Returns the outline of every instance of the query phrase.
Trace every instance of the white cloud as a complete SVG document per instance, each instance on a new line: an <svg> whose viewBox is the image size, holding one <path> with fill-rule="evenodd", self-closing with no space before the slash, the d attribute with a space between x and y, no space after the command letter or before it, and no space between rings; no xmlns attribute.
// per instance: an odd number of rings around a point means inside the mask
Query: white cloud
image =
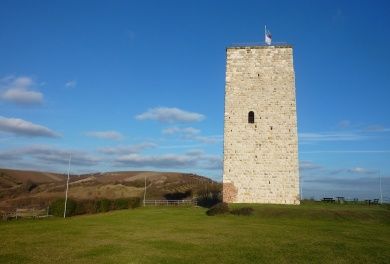
<svg viewBox="0 0 390 264"><path fill-rule="evenodd" d="M86 132L85 135L91 137L102 139L119 140L123 139L123 135L120 133L116 131L89 131L91 132Z"/></svg>
<svg viewBox="0 0 390 264"><path fill-rule="evenodd" d="M151 148L155 148L157 145L153 143L148 142L144 142L144 143L137 144L129 146L125 146L107 147L98 149L98 151L104 154L111 155L121 155L132 154L141 152L146 149Z"/></svg>
<svg viewBox="0 0 390 264"><path fill-rule="evenodd" d="M31 78L22 76L17 78L11 77L3 78L0 83L1 89L0 98L3 100L19 104L26 105L32 105L41 104L43 101L43 94L40 92L32 90L35 84Z"/></svg>
<svg viewBox="0 0 390 264"><path fill-rule="evenodd" d="M118 166L123 166L136 168L142 167L163 168L174 169L179 168L196 169L218 170L222 169L222 160L220 156L212 155L205 155L202 151L192 151L182 154L173 154L151 155L147 155L133 154L125 155L118 157L115 161Z"/></svg>
<svg viewBox="0 0 390 264"><path fill-rule="evenodd" d="M77 84L78 83L74 80L71 80L65 83L65 87L70 88L72 88L76 86Z"/></svg>
<svg viewBox="0 0 390 264"><path fill-rule="evenodd" d="M355 168L348 169L348 172L352 173L361 174L372 174L377 173L377 171L364 168L360 167L353 167Z"/></svg>
<svg viewBox="0 0 390 264"><path fill-rule="evenodd" d="M72 165L86 166L90 166L97 165L101 160L101 159L94 157L83 151L76 150L64 149L59 148L45 145L34 145L26 147L8 150L0 152L0 160L3 160L4 157L8 157L8 161L17 162L24 161L28 161L34 164L59 165L67 165L69 160L69 155L71 152L72 158Z"/></svg>
<svg viewBox="0 0 390 264"><path fill-rule="evenodd" d="M8 118L1 116L0 117L0 131L6 132L9 133L20 136L37 137L53 137L51 138L59 137L60 135L46 127L36 124L34 124L28 121L22 119L14 118Z"/></svg>
<svg viewBox="0 0 390 264"><path fill-rule="evenodd" d="M191 127L179 128L181 127L170 127L163 129L162 133L166 135L173 135L177 134L180 138L188 140L192 140L207 144L214 144L218 142L221 142L223 138L222 135L202 136L198 134L200 134L201 130Z"/></svg>
<svg viewBox="0 0 390 264"><path fill-rule="evenodd" d="M198 113L185 111L177 108L157 107L159 108L153 108L143 113L136 116L135 118L138 120L156 120L162 122L168 123L179 122L196 122L201 121L206 117L203 115Z"/></svg>
<svg viewBox="0 0 390 264"><path fill-rule="evenodd" d="M311 170L320 169L323 167L319 165L310 161L300 161L299 165L299 169L302 171Z"/></svg>

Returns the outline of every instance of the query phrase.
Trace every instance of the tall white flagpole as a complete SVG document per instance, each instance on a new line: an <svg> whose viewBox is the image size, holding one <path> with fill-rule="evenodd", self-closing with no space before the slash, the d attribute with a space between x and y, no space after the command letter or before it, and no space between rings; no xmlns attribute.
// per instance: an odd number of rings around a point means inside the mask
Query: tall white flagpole
<svg viewBox="0 0 390 264"><path fill-rule="evenodd" d="M383 200L382 189L381 174L379 169L378 171L379 176L379 180L380 194L380 203L383 204Z"/></svg>
<svg viewBox="0 0 390 264"><path fill-rule="evenodd" d="M145 207L146 192L146 175L144 175L144 193L143 206Z"/></svg>
<svg viewBox="0 0 390 264"><path fill-rule="evenodd" d="M67 178L66 191L65 199L64 210L64 214L63 216L65 219L66 215L67 203L68 195L69 181L70 175L70 171L71 157L71 153L69 153L69 157L68 170Z"/></svg>
<svg viewBox="0 0 390 264"><path fill-rule="evenodd" d="M302 180L300 176L300 184L299 182L300 186L300 199L302 202L303 198L302 187Z"/></svg>

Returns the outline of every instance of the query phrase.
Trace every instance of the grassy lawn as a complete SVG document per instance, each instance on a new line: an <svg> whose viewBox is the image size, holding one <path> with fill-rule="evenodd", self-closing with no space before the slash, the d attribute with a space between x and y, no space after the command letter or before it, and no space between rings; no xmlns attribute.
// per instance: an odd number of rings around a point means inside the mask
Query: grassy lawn
<svg viewBox="0 0 390 264"><path fill-rule="evenodd" d="M254 216L206 216L204 208L143 208L76 217L65 219L56 218L41 220L28 220L0 222L0 263L178 263L390 263L390 209L383 207L370 207L359 205L327 205L307 204L299 206L256 205Z"/></svg>

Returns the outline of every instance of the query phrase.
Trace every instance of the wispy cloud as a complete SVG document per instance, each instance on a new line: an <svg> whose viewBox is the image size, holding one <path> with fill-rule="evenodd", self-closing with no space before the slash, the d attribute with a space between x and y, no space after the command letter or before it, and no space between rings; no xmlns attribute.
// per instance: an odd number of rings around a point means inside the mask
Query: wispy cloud
<svg viewBox="0 0 390 264"><path fill-rule="evenodd" d="M347 120L343 120L339 122L338 125L339 127L345 129L351 126L351 121Z"/></svg>
<svg viewBox="0 0 390 264"><path fill-rule="evenodd" d="M319 178L314 178L305 180L305 182L314 183L318 183L325 184L340 188L341 187L348 186L352 189L368 188L372 188L377 189L379 184L379 179L376 177L368 177L348 178L326 177L317 177ZM383 177L382 180L382 185L388 187L386 186L390 186L390 177Z"/></svg>
<svg viewBox="0 0 390 264"><path fill-rule="evenodd" d="M177 127L170 127L163 129L162 133L167 135L180 134L182 137L187 138L192 138L200 133L200 130L192 127L187 127L183 128Z"/></svg>
<svg viewBox="0 0 390 264"><path fill-rule="evenodd" d="M53 138L60 137L60 135L52 130L44 126L32 123L28 121L22 119L14 118L7 118L0 115L0 131L13 134L18 136L37 137L49 137Z"/></svg>
<svg viewBox="0 0 390 264"><path fill-rule="evenodd" d="M321 132L317 133L299 133L299 140L305 142L311 142L332 141L353 141L366 139L366 137L360 134L355 132L351 132L347 133L348 132Z"/></svg>
<svg viewBox="0 0 390 264"><path fill-rule="evenodd" d="M120 155L133 154L141 152L144 150L157 147L157 145L153 143L149 142L143 142L145 143L141 143L128 146L121 146L109 147L99 148L98 151L104 154L111 155Z"/></svg>
<svg viewBox="0 0 390 264"><path fill-rule="evenodd" d="M329 174L332 175L338 175L342 174L346 175L361 174L366 175L377 174L378 172L378 170L364 168L362 167L354 167L352 168L344 168L329 170Z"/></svg>
<svg viewBox="0 0 390 264"><path fill-rule="evenodd" d="M223 141L223 135L212 135L208 136L199 136L195 137L195 140L206 144L215 144Z"/></svg>
<svg viewBox="0 0 390 264"><path fill-rule="evenodd" d="M364 132L390 132L390 128L387 128L381 125L369 125L371 126L367 126L364 130Z"/></svg>
<svg viewBox="0 0 390 264"><path fill-rule="evenodd" d="M161 122L167 123L182 122L196 122L201 121L206 117L203 115L198 113L185 111L178 108L159 107L157 108L153 108L143 113L136 116L135 118L138 120L155 120Z"/></svg>
<svg viewBox="0 0 390 264"><path fill-rule="evenodd" d="M116 140L120 140L124 138L122 134L116 131L90 131L85 133L86 136L91 137L102 139Z"/></svg>
<svg viewBox="0 0 390 264"><path fill-rule="evenodd" d="M185 155L173 154L168 154L152 156L146 156L138 154L130 154L128 155L122 156L116 159L116 162L122 165L133 167L146 167L169 168L177 168L194 167L196 163L196 159L190 156Z"/></svg>
<svg viewBox="0 0 390 264"><path fill-rule="evenodd" d="M351 168L347 170L348 172L358 174L374 174L378 172L377 170L368 169L360 167L353 167L355 168Z"/></svg>
<svg viewBox="0 0 390 264"><path fill-rule="evenodd" d="M387 154L385 153L390 153L390 150L314 150L312 151L300 151L300 153L305 154L317 154L328 153L332 153L336 154L338 153L343 154L347 153L354 154L370 154L370 153L374 154L378 154L382 153Z"/></svg>
<svg viewBox="0 0 390 264"><path fill-rule="evenodd" d="M43 103L43 94L40 92L32 90L35 85L34 81L30 77L22 76L20 77L6 77L0 80L0 98L3 100L22 105L35 105Z"/></svg>
<svg viewBox="0 0 390 264"><path fill-rule="evenodd" d="M77 83L75 80L71 80L65 83L65 87L70 88L76 87Z"/></svg>

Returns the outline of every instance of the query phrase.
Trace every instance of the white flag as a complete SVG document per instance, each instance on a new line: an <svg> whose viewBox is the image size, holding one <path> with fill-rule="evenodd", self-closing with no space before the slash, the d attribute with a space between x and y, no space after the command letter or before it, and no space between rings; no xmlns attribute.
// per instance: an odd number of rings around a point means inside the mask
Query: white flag
<svg viewBox="0 0 390 264"><path fill-rule="evenodd" d="M271 45L272 40L272 36L270 31L265 28L265 42L267 45Z"/></svg>

